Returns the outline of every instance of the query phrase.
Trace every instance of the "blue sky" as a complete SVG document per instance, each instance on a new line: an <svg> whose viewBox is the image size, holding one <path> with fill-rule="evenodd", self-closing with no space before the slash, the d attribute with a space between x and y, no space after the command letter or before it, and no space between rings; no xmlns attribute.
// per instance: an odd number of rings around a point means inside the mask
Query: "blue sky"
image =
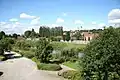
<svg viewBox="0 0 120 80"><path fill-rule="evenodd" d="M46 25L51 27L58 26L60 25L64 27L65 30L74 30L81 26L83 26L83 29L90 29L97 28L101 28L105 25L109 25L109 14L111 13L110 17L114 17L113 12L118 14L119 16L120 10L120 4L118 4L117 0L0 0L0 29L3 30L4 30L9 33L18 32L18 33L23 33L23 29L25 30L33 28L37 31L40 25ZM11 28L11 27L14 29L13 31ZM118 9L115 11L113 10ZM15 30L18 29L20 30ZM112 20L111 22L113 22ZM5 28L6 27L8 28ZM21 29L21 32L20 31Z"/></svg>

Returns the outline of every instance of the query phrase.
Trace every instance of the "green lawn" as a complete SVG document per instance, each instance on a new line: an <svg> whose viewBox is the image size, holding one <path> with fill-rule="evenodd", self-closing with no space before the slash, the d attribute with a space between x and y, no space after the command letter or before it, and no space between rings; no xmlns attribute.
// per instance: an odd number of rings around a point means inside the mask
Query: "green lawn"
<svg viewBox="0 0 120 80"><path fill-rule="evenodd" d="M73 48L78 48L82 49L86 47L86 44L78 44L70 43L58 42L51 42L52 47L53 45L54 50L62 50L66 48L70 48L68 49Z"/></svg>
<svg viewBox="0 0 120 80"><path fill-rule="evenodd" d="M67 61L69 62L64 62L63 65L64 65L77 70L79 69L79 63L77 62L73 62Z"/></svg>

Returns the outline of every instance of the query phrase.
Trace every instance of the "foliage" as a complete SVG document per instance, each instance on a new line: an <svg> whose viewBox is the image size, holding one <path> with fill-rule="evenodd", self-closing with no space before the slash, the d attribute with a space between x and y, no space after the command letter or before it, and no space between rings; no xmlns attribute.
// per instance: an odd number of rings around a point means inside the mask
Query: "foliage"
<svg viewBox="0 0 120 80"><path fill-rule="evenodd" d="M31 58L31 60L35 62L36 62L37 66L41 65L40 64L40 61L35 57Z"/></svg>
<svg viewBox="0 0 120 80"><path fill-rule="evenodd" d="M32 53L23 53L23 56L31 59L32 58L34 57L34 54Z"/></svg>
<svg viewBox="0 0 120 80"><path fill-rule="evenodd" d="M70 31L67 31L66 33L65 40L68 41L70 40Z"/></svg>
<svg viewBox="0 0 120 80"><path fill-rule="evenodd" d="M40 63L41 64L37 65L39 70L40 69L43 70L56 71L61 70L61 69L60 65L54 64L50 64Z"/></svg>
<svg viewBox="0 0 120 80"><path fill-rule="evenodd" d="M5 37L5 32L1 31L0 34L0 40Z"/></svg>
<svg viewBox="0 0 120 80"><path fill-rule="evenodd" d="M66 78L71 80L82 80L82 79L80 79L80 77L81 76L79 72L73 70L68 70L63 72L63 73L61 74L62 77ZM79 76L79 77L78 77Z"/></svg>
<svg viewBox="0 0 120 80"><path fill-rule="evenodd" d="M17 53L19 53L23 56L31 59L32 58L35 56L35 53L30 50L26 51L28 50L19 50L19 52Z"/></svg>
<svg viewBox="0 0 120 80"><path fill-rule="evenodd" d="M51 36L55 36L53 37L58 36L62 36L63 32L63 27L59 26L61 27L50 28L45 26L40 26L39 31L40 36L43 37L47 37L47 38Z"/></svg>
<svg viewBox="0 0 120 80"><path fill-rule="evenodd" d="M32 31L28 30L24 32L25 37L28 38L30 37L31 33L31 32Z"/></svg>
<svg viewBox="0 0 120 80"><path fill-rule="evenodd" d="M86 44L78 44L70 43L58 42L53 42L49 43L51 44L54 50L60 50L60 51L67 48L68 49L75 48L79 50L77 51L81 51L79 52L83 51L86 46Z"/></svg>
<svg viewBox="0 0 120 80"><path fill-rule="evenodd" d="M73 59L78 59L78 52L73 48L71 49L63 49L61 52L61 57L63 57L65 61L69 61L69 60L73 61Z"/></svg>
<svg viewBox="0 0 120 80"><path fill-rule="evenodd" d="M6 58L4 56L0 56L0 61L2 61Z"/></svg>
<svg viewBox="0 0 120 80"><path fill-rule="evenodd" d="M18 36L15 32L12 37L16 39L17 39Z"/></svg>
<svg viewBox="0 0 120 80"><path fill-rule="evenodd" d="M32 29L30 36L32 39L36 37L36 31L35 33L34 29Z"/></svg>
<svg viewBox="0 0 120 80"><path fill-rule="evenodd" d="M4 55L4 50L1 46L0 49L0 55Z"/></svg>
<svg viewBox="0 0 120 80"><path fill-rule="evenodd" d="M84 53L85 53L85 55L82 60L83 64L83 76L85 79L92 80L119 80L120 78L120 45L118 45L120 42L120 29L115 28L109 27L111 28L106 29L100 34L98 38L90 42L89 46L88 44L87 46Z"/></svg>
<svg viewBox="0 0 120 80"><path fill-rule="evenodd" d="M54 36L50 37L50 40L53 41L60 41L62 39L59 37L52 37Z"/></svg>
<svg viewBox="0 0 120 80"><path fill-rule="evenodd" d="M64 65L77 70L79 69L79 63L78 62L74 62L68 61L69 62L64 62L63 65Z"/></svg>
<svg viewBox="0 0 120 80"><path fill-rule="evenodd" d="M39 59L42 63L46 63L49 62L51 55L50 53L52 53L53 49L52 47L47 40L43 38L44 39L40 39L38 43L38 45L36 45L37 50L36 51L35 55L37 59Z"/></svg>
<svg viewBox="0 0 120 80"><path fill-rule="evenodd" d="M14 40L10 38L5 38L1 40L0 41L0 47L4 49L5 50L11 50L13 48L11 46L14 44Z"/></svg>
<svg viewBox="0 0 120 80"><path fill-rule="evenodd" d="M15 45L18 49L27 50L29 50L31 48L31 44L30 44L25 41L17 41Z"/></svg>
<svg viewBox="0 0 120 80"><path fill-rule="evenodd" d="M75 35L72 36L76 37L77 41L78 40L82 39L82 36L80 31L78 31L78 33L77 31Z"/></svg>

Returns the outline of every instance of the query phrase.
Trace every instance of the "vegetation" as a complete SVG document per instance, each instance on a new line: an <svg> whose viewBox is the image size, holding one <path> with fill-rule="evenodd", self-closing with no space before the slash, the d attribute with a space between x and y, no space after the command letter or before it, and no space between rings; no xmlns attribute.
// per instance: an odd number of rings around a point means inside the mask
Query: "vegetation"
<svg viewBox="0 0 120 80"><path fill-rule="evenodd" d="M80 66L79 67L79 62L75 62L67 61L69 62L64 62L63 65L67 66L76 70L79 70Z"/></svg>
<svg viewBox="0 0 120 80"><path fill-rule="evenodd" d="M64 72L60 75L63 77L71 80L81 80L83 79L76 77L80 75L81 74L77 71L72 70L68 70Z"/></svg>
<svg viewBox="0 0 120 80"><path fill-rule="evenodd" d="M70 43L58 42L53 42L49 43L51 44L54 50L60 50L60 51L64 49L68 49L75 48L79 50L79 51L83 51L86 46L86 44L78 44Z"/></svg>
<svg viewBox="0 0 120 80"><path fill-rule="evenodd" d="M0 55L0 61L2 61L6 58L5 57Z"/></svg>
<svg viewBox="0 0 120 80"><path fill-rule="evenodd" d="M47 40L43 38L42 40L42 37L39 41L37 46L36 47L37 49L35 54L36 58L40 60L40 62L44 63L48 63L51 57L51 54L49 53L52 53L53 49L52 47Z"/></svg>
<svg viewBox="0 0 120 80"><path fill-rule="evenodd" d="M120 46L118 45L120 42L120 30L119 28L115 28L111 27L107 29L106 29L100 34L98 38L90 42L90 44L86 47L85 52L85 56L84 56L82 61L83 63L83 78L89 80L119 80L120 78L120 49L119 51Z"/></svg>
<svg viewBox="0 0 120 80"><path fill-rule="evenodd" d="M39 70L40 69L43 70L56 71L61 70L61 69L60 65L56 64L52 64L40 63L41 64L37 65Z"/></svg>
<svg viewBox="0 0 120 80"><path fill-rule="evenodd" d="M51 28L44 26L40 26L39 31L40 37L47 37L47 38L51 36L51 37L54 36L54 37L58 36L62 36L63 32L63 27L59 27Z"/></svg>

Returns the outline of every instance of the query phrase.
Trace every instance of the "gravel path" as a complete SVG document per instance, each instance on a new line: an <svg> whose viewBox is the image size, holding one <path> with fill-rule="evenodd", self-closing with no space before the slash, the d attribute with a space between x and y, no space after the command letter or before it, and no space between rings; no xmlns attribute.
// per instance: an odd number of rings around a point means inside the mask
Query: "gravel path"
<svg viewBox="0 0 120 80"><path fill-rule="evenodd" d="M3 62L0 62L0 71L4 72L2 76L0 76L0 80L64 80L64 79L58 76L57 77L57 72L55 71L49 71L37 70L36 63L29 59L25 58L19 58L15 59L11 59Z"/></svg>

